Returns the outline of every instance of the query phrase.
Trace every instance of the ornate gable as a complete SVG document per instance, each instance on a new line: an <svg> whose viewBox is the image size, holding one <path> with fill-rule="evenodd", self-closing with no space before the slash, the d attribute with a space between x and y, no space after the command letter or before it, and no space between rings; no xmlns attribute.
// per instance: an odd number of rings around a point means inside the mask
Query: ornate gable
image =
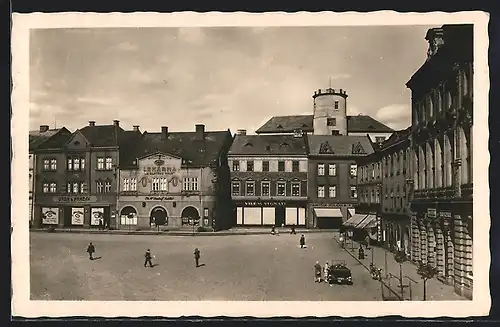
<svg viewBox="0 0 500 327"><path fill-rule="evenodd" d="M325 142L321 143L319 151L320 154L334 154L334 152L331 146L328 141L323 141Z"/></svg>
<svg viewBox="0 0 500 327"><path fill-rule="evenodd" d="M367 153L363 147L360 142L357 142L357 144L353 144L352 147L352 154L357 154L361 155L362 154L367 154Z"/></svg>
<svg viewBox="0 0 500 327"><path fill-rule="evenodd" d="M83 150L87 148L90 145L89 142L82 133L78 130L77 130L69 140L66 145L67 148L73 150Z"/></svg>

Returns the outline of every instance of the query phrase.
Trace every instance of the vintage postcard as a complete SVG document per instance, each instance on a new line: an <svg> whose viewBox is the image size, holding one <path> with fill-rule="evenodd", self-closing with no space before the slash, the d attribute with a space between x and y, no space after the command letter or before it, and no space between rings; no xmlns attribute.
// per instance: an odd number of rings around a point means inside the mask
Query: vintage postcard
<svg viewBox="0 0 500 327"><path fill-rule="evenodd" d="M488 107L488 14L477 12L407 14L385 11L369 13L171 13L100 13L14 14L12 40L13 86L12 249L13 315L22 317L117 316L339 317L400 315L406 317L462 317L486 315L490 309L489 264Z"/></svg>

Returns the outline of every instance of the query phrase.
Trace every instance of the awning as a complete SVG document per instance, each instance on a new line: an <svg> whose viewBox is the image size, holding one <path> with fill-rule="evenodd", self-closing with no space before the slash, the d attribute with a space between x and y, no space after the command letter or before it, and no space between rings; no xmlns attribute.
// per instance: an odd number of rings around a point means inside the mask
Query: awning
<svg viewBox="0 0 500 327"><path fill-rule="evenodd" d="M368 214L365 219L362 221L356 226L354 226L358 229L367 229L372 228L377 226L376 215L372 214Z"/></svg>
<svg viewBox="0 0 500 327"><path fill-rule="evenodd" d="M348 212L350 216L351 217L355 215L355 209L351 208L348 208Z"/></svg>
<svg viewBox="0 0 500 327"><path fill-rule="evenodd" d="M342 218L343 216L341 210L338 208L314 208L314 211L317 217L320 218Z"/></svg>
<svg viewBox="0 0 500 327"><path fill-rule="evenodd" d="M344 224L344 226L351 226L355 227L357 225L364 219L367 217L367 214L354 214L352 217L347 220Z"/></svg>

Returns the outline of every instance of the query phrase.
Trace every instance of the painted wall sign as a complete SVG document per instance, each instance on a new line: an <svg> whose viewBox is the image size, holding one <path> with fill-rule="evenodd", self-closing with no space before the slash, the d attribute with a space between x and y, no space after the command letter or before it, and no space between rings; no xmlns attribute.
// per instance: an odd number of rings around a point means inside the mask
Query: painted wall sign
<svg viewBox="0 0 500 327"><path fill-rule="evenodd" d="M436 218L437 212L437 210L432 208L428 208L427 213L428 218Z"/></svg>
<svg viewBox="0 0 500 327"><path fill-rule="evenodd" d="M84 209L82 208L72 208L72 225L83 225L84 223Z"/></svg>
<svg viewBox="0 0 500 327"><path fill-rule="evenodd" d="M247 201L243 203L246 206L267 206L271 207L278 206L286 206L286 202L282 202L266 201Z"/></svg>
<svg viewBox="0 0 500 327"><path fill-rule="evenodd" d="M82 202L89 202L91 201L91 197L87 196L64 196L57 198L57 202L65 203Z"/></svg>
<svg viewBox="0 0 500 327"><path fill-rule="evenodd" d="M143 173L146 175L171 175L177 172L177 168L176 167L154 166L145 166L147 167L143 167ZM155 164L158 161L163 161L161 160L156 160Z"/></svg>
<svg viewBox="0 0 500 327"><path fill-rule="evenodd" d="M58 221L59 209L57 208L42 207L42 222L43 224L52 225L57 225Z"/></svg>
<svg viewBox="0 0 500 327"><path fill-rule="evenodd" d="M164 201L173 200L174 198L175 197L159 196L146 196L145 199L145 201Z"/></svg>
<svg viewBox="0 0 500 327"><path fill-rule="evenodd" d="M99 225L99 223L100 219L104 219L104 208L92 208L91 211L91 225Z"/></svg>

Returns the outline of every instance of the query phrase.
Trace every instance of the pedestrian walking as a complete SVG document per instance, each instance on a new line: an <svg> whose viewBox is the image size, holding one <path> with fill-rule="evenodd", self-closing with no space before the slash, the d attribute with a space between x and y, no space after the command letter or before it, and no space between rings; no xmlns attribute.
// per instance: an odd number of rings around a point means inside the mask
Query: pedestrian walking
<svg viewBox="0 0 500 327"><path fill-rule="evenodd" d="M91 260L95 259L93 257L93 253L95 253L95 247L92 242L90 242L87 248L87 252L89 255L89 259Z"/></svg>
<svg viewBox="0 0 500 327"><path fill-rule="evenodd" d="M103 226L103 219L101 218L99 218L99 230L103 230L104 229Z"/></svg>
<svg viewBox="0 0 500 327"><path fill-rule="evenodd" d="M194 255L196 267L199 267L200 252L198 248L195 248L194 253Z"/></svg>
<svg viewBox="0 0 500 327"><path fill-rule="evenodd" d="M341 235L339 238L339 242L342 248L344 247L344 237Z"/></svg>
<svg viewBox="0 0 500 327"><path fill-rule="evenodd" d="M145 254L145 258L144 267L145 267L149 264L150 267L153 267L152 260L153 255L151 253L150 249L147 249L146 253Z"/></svg>
<svg viewBox="0 0 500 327"><path fill-rule="evenodd" d="M358 256L359 260L364 260L365 258L364 250L363 249L361 245L361 243L358 251Z"/></svg>
<svg viewBox="0 0 500 327"><path fill-rule="evenodd" d="M292 225L291 228L290 234L296 234L295 227L295 225Z"/></svg>
<svg viewBox="0 0 500 327"><path fill-rule="evenodd" d="M330 267L328 261L326 261L323 269L324 280L327 281L328 276Z"/></svg>
<svg viewBox="0 0 500 327"><path fill-rule="evenodd" d="M315 263L314 268L315 282L321 282L321 267L318 260L317 262L316 260L316 265Z"/></svg>
<svg viewBox="0 0 500 327"><path fill-rule="evenodd" d="M300 248L304 248L305 246L305 237L302 233L300 240Z"/></svg>
<svg viewBox="0 0 500 327"><path fill-rule="evenodd" d="M271 230L271 234L274 235L276 234L276 231L275 226L272 226Z"/></svg>

